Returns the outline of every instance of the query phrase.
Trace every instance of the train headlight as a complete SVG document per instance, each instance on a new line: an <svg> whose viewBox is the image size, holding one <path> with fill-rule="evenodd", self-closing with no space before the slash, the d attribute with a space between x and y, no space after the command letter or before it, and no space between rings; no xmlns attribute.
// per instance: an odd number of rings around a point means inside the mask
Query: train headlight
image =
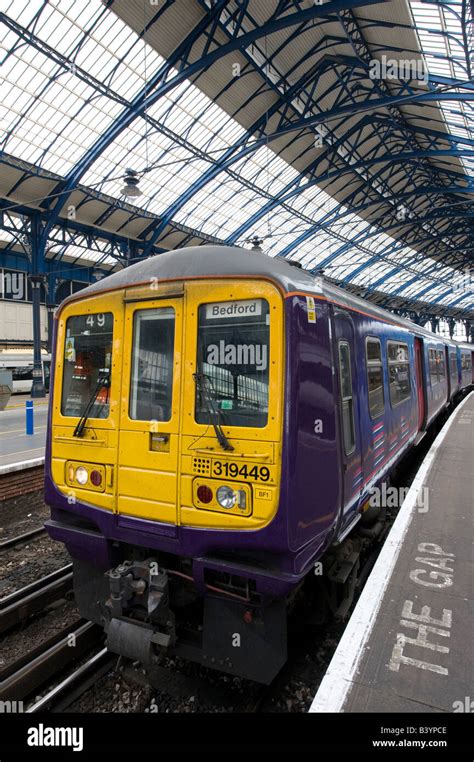
<svg viewBox="0 0 474 762"><path fill-rule="evenodd" d="M220 506L226 509L230 509L234 506L237 501L238 497L238 493L232 489L228 486L222 486L217 489L216 498Z"/></svg>
<svg viewBox="0 0 474 762"><path fill-rule="evenodd" d="M86 484L88 480L88 473L87 469L82 466L80 466L76 469L75 476L75 480L82 486Z"/></svg>

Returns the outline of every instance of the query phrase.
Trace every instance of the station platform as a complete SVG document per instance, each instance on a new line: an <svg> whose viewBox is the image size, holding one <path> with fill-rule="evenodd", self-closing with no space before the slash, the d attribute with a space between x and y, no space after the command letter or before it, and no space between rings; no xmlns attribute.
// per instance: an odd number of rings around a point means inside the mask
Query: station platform
<svg viewBox="0 0 474 762"><path fill-rule="evenodd" d="M26 435L26 424L25 401L31 398L27 395L13 395L6 408L0 412L0 468L10 466L33 459L44 457L45 449L48 408L48 399L43 399L34 400L34 435Z"/></svg>
<svg viewBox="0 0 474 762"><path fill-rule="evenodd" d="M311 707L309 712L386 712L390 713L445 712L472 712L471 701L474 697L473 623L474 619L473 591L474 569L473 557L474 459L474 392L470 392L457 408L438 435L415 478L356 606Z"/></svg>

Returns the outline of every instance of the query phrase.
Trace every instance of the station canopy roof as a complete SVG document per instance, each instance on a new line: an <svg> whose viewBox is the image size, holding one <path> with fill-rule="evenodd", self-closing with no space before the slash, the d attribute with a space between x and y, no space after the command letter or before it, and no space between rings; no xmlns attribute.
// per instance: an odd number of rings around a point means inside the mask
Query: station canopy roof
<svg viewBox="0 0 474 762"><path fill-rule="evenodd" d="M474 150L473 5L467 0L378 2L243 0L5 0L2 24L0 196L4 222L0 248L20 251L24 213L39 211L47 240L46 257L110 268L169 248L211 241L249 246L256 237L269 255L288 257L386 306L424 305L442 315L473 317L472 293L466 283L474 252ZM126 200L121 193L125 168L136 171L142 195Z"/></svg>

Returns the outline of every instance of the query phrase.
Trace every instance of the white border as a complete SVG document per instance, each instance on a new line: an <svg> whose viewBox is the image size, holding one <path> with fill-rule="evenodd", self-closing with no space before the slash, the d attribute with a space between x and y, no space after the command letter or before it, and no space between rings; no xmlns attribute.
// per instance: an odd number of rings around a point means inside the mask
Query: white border
<svg viewBox="0 0 474 762"><path fill-rule="evenodd" d="M25 470L31 468L38 466L44 465L45 460L44 456L28 460L0 466L0 476L13 472ZM12 457L13 455L16 453L12 453Z"/></svg>
<svg viewBox="0 0 474 762"><path fill-rule="evenodd" d="M472 397L474 392L470 392L458 406L438 434L415 477L355 608L310 708L309 712L314 713L341 712L349 691L352 685L372 630L386 590L412 519L418 495L428 475L438 450L459 412Z"/></svg>

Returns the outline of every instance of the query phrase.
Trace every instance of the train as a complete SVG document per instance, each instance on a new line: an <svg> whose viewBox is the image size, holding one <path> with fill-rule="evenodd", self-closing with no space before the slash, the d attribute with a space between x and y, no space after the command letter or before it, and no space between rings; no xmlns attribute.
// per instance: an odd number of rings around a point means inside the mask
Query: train
<svg viewBox="0 0 474 762"><path fill-rule="evenodd" d="M13 393L31 393L33 378L34 360L32 351L18 350L0 350L0 369L4 369L12 371ZM51 364L51 355L43 351L41 357L42 365L43 383L46 391L49 391L49 384Z"/></svg>
<svg viewBox="0 0 474 762"><path fill-rule="evenodd" d="M368 543L380 535L385 510L371 501L374 490L389 482L393 470L450 406L473 385L473 346L448 340L349 293L283 259L236 247L205 245L165 252L133 265L65 299L56 315L45 467L45 498L51 512L45 527L52 538L65 544L72 558L75 595L81 615L103 627L109 651L140 663L149 677L169 653L227 673L269 684L287 660L288 613L301 599L323 584L325 605L340 616L348 613Z"/></svg>

